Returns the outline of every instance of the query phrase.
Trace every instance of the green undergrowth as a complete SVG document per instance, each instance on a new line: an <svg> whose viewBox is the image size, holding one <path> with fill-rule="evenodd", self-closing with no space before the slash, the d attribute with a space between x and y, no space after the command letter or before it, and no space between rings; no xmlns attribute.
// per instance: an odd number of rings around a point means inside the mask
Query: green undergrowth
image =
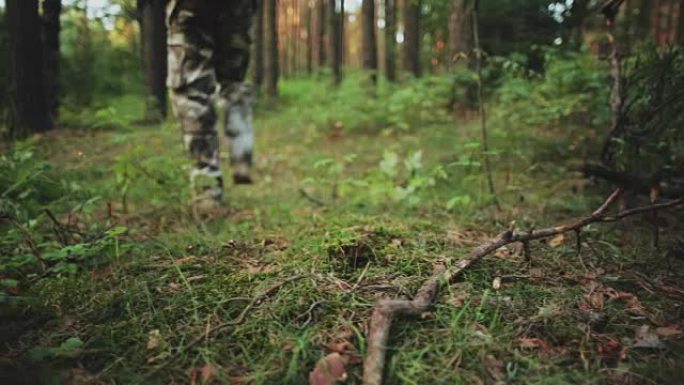
<svg viewBox="0 0 684 385"><path fill-rule="evenodd" d="M583 215L599 205L608 188L584 181L565 167L591 152L592 130L571 125L536 127L496 118L491 122L494 175L502 211L496 210L483 178L478 121L454 120L443 106L437 79L415 80L399 86L382 85L375 98L352 76L336 91L324 81L296 80L282 82L282 101L257 106L256 185L228 188L230 206L198 221L189 211L185 160L177 129L172 123L152 126L137 125L135 98L111 103L117 125L56 131L2 154L3 211L1 259L2 383L190 383L195 368L212 368L212 383L303 384L332 341L347 339L363 356L368 322L374 301L382 297L410 297L439 264L451 264L481 242L506 228L538 228ZM676 239L679 217L663 213L661 220L675 227L661 230L657 248L653 246L652 227L637 219L618 224L593 225L582 232L579 251L573 234L547 242L533 242L529 260L515 244L483 259L440 293L433 310L416 319L398 319L391 333L386 384L675 384L682 379L683 343L675 336L656 335L658 347L636 347L636 329L681 326L681 244ZM188 344L222 322L237 319L253 298L269 290L269 294L247 311L244 320L187 349ZM641 308L621 297L592 295L597 290L632 294ZM361 365L351 362L349 384L360 384ZM494 289L494 278L501 277L501 288Z"/></svg>

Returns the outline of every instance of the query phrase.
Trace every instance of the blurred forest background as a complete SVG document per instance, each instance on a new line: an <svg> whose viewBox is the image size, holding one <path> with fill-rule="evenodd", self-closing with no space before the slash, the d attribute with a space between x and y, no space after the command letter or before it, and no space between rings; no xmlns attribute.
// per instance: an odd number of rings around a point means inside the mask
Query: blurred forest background
<svg viewBox="0 0 684 385"><path fill-rule="evenodd" d="M228 188L231 207L199 220L190 213L186 155L167 99L165 0L0 0L0 179L0 383L162 383L301 384L335 352L345 357L350 384L361 384L360 358L368 352L368 321L377 298L411 297L438 266L450 266L487 238L504 229L531 230L591 213L614 188L622 188L619 210L683 199L684 185L684 0L257 0L249 81L255 86L256 186ZM385 384L680 384L684 374L684 284L681 273L684 260L681 210L649 210L646 216L612 225L589 225L551 239L498 248L436 297L435 306L415 319L393 325Z"/></svg>

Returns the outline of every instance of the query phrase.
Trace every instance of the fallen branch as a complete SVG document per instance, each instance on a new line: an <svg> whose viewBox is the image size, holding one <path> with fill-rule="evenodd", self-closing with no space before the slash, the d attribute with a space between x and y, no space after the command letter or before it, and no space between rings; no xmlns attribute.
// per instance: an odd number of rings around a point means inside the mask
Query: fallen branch
<svg viewBox="0 0 684 385"><path fill-rule="evenodd" d="M260 294L253 297L238 316L234 319L215 326L207 330L203 334L177 350L164 362L154 368L151 372L147 373L139 383L147 383L148 380L188 351L204 341L213 335L225 331L228 327L242 324L245 320L247 313L264 299L280 289L281 287L290 282L306 277L307 275L295 275L284 280L270 287Z"/></svg>
<svg viewBox="0 0 684 385"><path fill-rule="evenodd" d="M534 240L551 237L565 232L578 231L589 224L596 223L615 222L625 217L661 209L684 205L684 196L671 201L623 211L611 216L606 215L607 211L620 195L621 190L617 189L609 196L601 206L590 215L566 224L547 228L527 231L507 230L472 250L470 254L457 262L454 266L436 272L430 277L425 282L412 300L390 299L379 300L374 308L370 323L370 328L368 338L368 352L364 361L363 385L382 385L386 357L386 353L392 321L397 315L419 315L427 310L434 301L437 294L442 285L449 282L464 270L488 254L508 244L518 242L528 242Z"/></svg>
<svg viewBox="0 0 684 385"><path fill-rule="evenodd" d="M661 196L666 197L678 197L684 195L684 187L666 183L663 179L663 172L659 172L652 176L648 176L634 173L624 172L614 170L602 164L590 162L578 167L571 167L570 171L577 171L583 173L585 177L594 177L603 179L623 189L642 194L650 194L652 188L658 189Z"/></svg>

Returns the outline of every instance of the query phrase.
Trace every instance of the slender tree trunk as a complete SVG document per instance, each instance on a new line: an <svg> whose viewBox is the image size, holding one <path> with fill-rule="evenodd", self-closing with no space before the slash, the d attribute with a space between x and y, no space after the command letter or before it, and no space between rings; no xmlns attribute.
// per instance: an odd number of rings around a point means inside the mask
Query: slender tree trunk
<svg viewBox="0 0 684 385"><path fill-rule="evenodd" d="M315 64L320 71L326 64L326 39L325 37L327 32L326 23L327 12L326 11L326 6L327 0L316 0L314 12L314 25L312 33L314 54L313 52Z"/></svg>
<svg viewBox="0 0 684 385"><path fill-rule="evenodd" d="M264 0L258 0L255 18L254 31L253 58L254 56L253 71L253 76L255 88L259 90L263 83L264 77L264 15L263 6Z"/></svg>
<svg viewBox="0 0 684 385"><path fill-rule="evenodd" d="M46 130L51 127L45 94L43 50L42 49L40 21L38 11L38 0L6 0L6 21L8 30L9 50L9 123L9 134L15 138L24 138L32 133Z"/></svg>
<svg viewBox="0 0 684 385"><path fill-rule="evenodd" d="M60 31L61 27L60 18L62 6L61 0L43 0L43 23L44 63L45 89L46 103L50 119L53 123L57 120L59 107L60 83Z"/></svg>
<svg viewBox="0 0 684 385"><path fill-rule="evenodd" d="M396 32L397 28L396 23L396 0L384 0L385 12L385 75L388 81L392 82L396 81Z"/></svg>
<svg viewBox="0 0 684 385"><path fill-rule="evenodd" d="M484 97L482 69L483 65L483 58L479 35L479 0L474 0L474 4L472 12L472 23L474 47L476 59L476 65L478 96L478 102L481 125L482 145L482 153L484 160L484 168L490 193L498 210L502 210L499 202L494 183L489 151L489 143L487 123L487 118Z"/></svg>
<svg viewBox="0 0 684 385"><path fill-rule="evenodd" d="M334 81L336 85L341 83L342 78L343 44L343 25L344 21L343 14L343 0L338 0L337 5L335 0L330 0L328 7L329 37L329 52L330 62L332 69ZM339 4L339 9L337 6Z"/></svg>
<svg viewBox="0 0 684 385"><path fill-rule="evenodd" d="M404 28L405 32L404 51L404 57L406 69L416 77L420 77L422 72L420 56L420 12L422 0L406 0L404 11Z"/></svg>
<svg viewBox="0 0 684 385"><path fill-rule="evenodd" d="M471 19L467 13L469 0L452 0L451 5L448 28L449 28L448 50L449 54L448 66L452 67L456 62L467 63L467 59L471 52L473 45Z"/></svg>
<svg viewBox="0 0 684 385"><path fill-rule="evenodd" d="M677 26L677 36L676 40L679 45L684 46L684 0L680 0L679 3L679 8Z"/></svg>
<svg viewBox="0 0 684 385"><path fill-rule="evenodd" d="M377 81L377 72L378 68L377 51L377 44L375 24L375 0L363 0L362 7L361 21L362 37L362 65L365 70L370 71L370 80L374 85Z"/></svg>
<svg viewBox="0 0 684 385"><path fill-rule="evenodd" d="M141 4L141 37L143 53L143 59L147 98L145 116L146 120L155 121L161 120L167 116L167 90L166 86L167 68L167 51L165 15L166 0L143 0Z"/></svg>
<svg viewBox="0 0 684 385"><path fill-rule="evenodd" d="M264 78L266 89L266 94L270 97L276 97L278 94L278 79L279 75L278 54L278 39L277 16L277 11L276 0L264 0L264 43L265 47L264 56L265 61L264 72Z"/></svg>
<svg viewBox="0 0 684 385"><path fill-rule="evenodd" d="M660 45L661 41L661 0L653 0L652 4L653 4L651 11L651 33L657 45Z"/></svg>
<svg viewBox="0 0 684 385"><path fill-rule="evenodd" d="M313 36L313 4L307 1L304 6L304 14L306 29L306 69L308 74L311 75L313 72L313 53L314 49L313 45L314 41Z"/></svg>

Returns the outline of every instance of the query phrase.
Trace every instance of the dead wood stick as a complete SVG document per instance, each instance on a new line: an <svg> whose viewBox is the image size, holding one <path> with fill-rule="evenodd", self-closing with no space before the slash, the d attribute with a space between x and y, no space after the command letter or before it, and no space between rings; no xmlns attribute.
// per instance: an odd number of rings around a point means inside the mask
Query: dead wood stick
<svg viewBox="0 0 684 385"><path fill-rule="evenodd" d="M364 360L363 385L381 385L383 380L383 373L385 365L387 346L389 339L392 321L398 315L419 315L428 309L433 302L442 284L450 281L464 270L483 257L503 246L511 243L528 241L545 238L571 231L575 231L593 223L615 222L625 217L661 209L684 205L684 196L671 201L623 211L613 216L606 216L606 212L619 196L621 190L617 189L590 215L565 224L547 228L527 231L506 230L472 250L469 255L461 259L452 267L436 272L424 283L412 300L392 299L379 300L376 304L371 318L368 339L368 352Z"/></svg>

